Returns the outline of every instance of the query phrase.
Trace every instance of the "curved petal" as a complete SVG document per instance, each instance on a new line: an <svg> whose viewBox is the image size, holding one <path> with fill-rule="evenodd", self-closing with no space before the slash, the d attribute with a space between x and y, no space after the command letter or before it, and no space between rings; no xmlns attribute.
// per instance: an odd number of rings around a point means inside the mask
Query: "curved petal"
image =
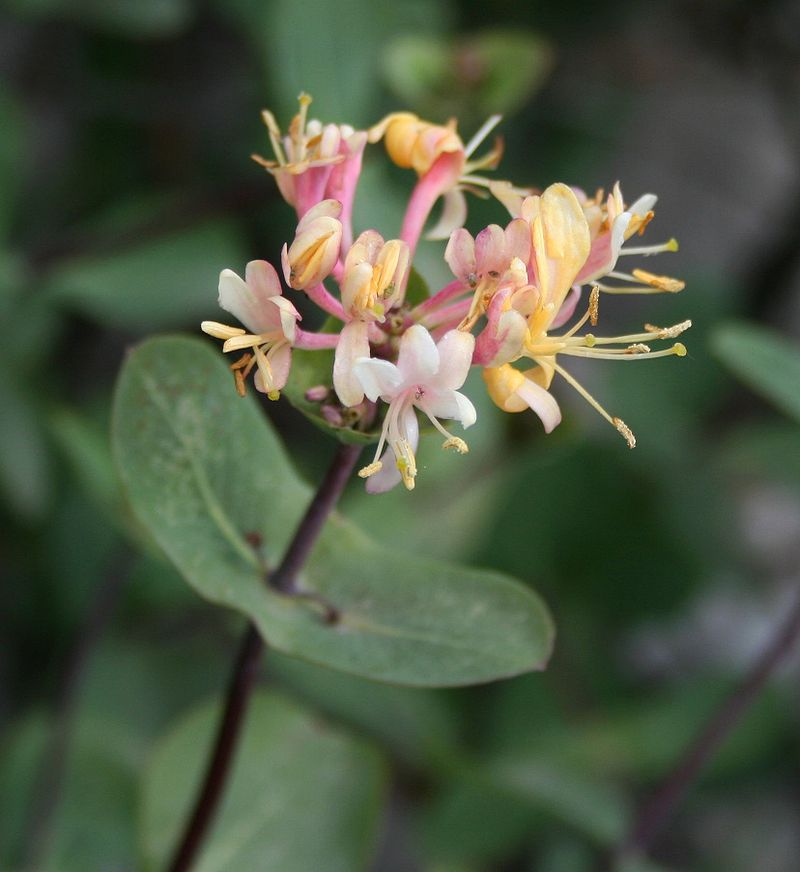
<svg viewBox="0 0 800 872"><path fill-rule="evenodd" d="M281 285L276 271L270 263L264 260L253 260L246 264L245 280L257 298L264 301L282 293Z"/></svg>
<svg viewBox="0 0 800 872"><path fill-rule="evenodd" d="M439 353L433 339L427 329L421 325L417 324L407 329L401 338L400 343L397 367L405 385L416 383L426 384L438 371L440 363Z"/></svg>
<svg viewBox="0 0 800 872"><path fill-rule="evenodd" d="M510 258L506 250L506 238L503 230L498 224L490 224L476 235L475 242L475 257L477 269L481 276L488 274L495 278L494 274L500 275L507 269Z"/></svg>
<svg viewBox="0 0 800 872"><path fill-rule="evenodd" d="M537 275L544 300L554 305L554 317L590 253L591 243L587 220L577 198L570 188L560 182L547 187L541 198L539 216L535 219L533 229Z"/></svg>
<svg viewBox="0 0 800 872"><path fill-rule="evenodd" d="M455 329L448 332L437 344L437 348L439 355L439 368L434 381L436 388L442 388L454 390L461 387L466 379L471 365L475 344L475 340L471 333Z"/></svg>
<svg viewBox="0 0 800 872"><path fill-rule="evenodd" d="M339 399L344 406L355 406L364 399L364 389L361 382L356 374L355 367L356 361L360 358L369 358L368 328L366 323L362 321L351 321L343 327L336 349L333 370L333 385Z"/></svg>
<svg viewBox="0 0 800 872"><path fill-rule="evenodd" d="M487 325L480 333L476 342L473 360L477 365L497 367L518 357L528 328L526 319L520 312L510 306L509 298L513 292L509 289L495 294L487 312Z"/></svg>
<svg viewBox="0 0 800 872"><path fill-rule="evenodd" d="M536 413L542 422L546 433L550 433L561 422L561 412L557 402L549 392L539 385L525 377L516 390L517 396L531 409Z"/></svg>
<svg viewBox="0 0 800 872"><path fill-rule="evenodd" d="M467 217L467 205L465 195L456 188L451 188L444 193L443 200L443 208L440 216L434 227L425 234L425 238L429 240L440 240L447 239L454 229L463 227Z"/></svg>
<svg viewBox="0 0 800 872"><path fill-rule="evenodd" d="M517 257L526 265L530 259L531 253L531 239L530 228L527 222L520 218L516 218L510 222L505 229L505 241L506 249L510 257Z"/></svg>
<svg viewBox="0 0 800 872"><path fill-rule="evenodd" d="M403 381L401 374L397 366L387 361L375 358L361 357L356 359L353 368L355 376L367 397L374 402L381 396L390 400L398 393Z"/></svg>
<svg viewBox="0 0 800 872"><path fill-rule="evenodd" d="M447 245L444 257L454 276L466 284L470 284L470 276L476 275L475 243L469 231L462 227L453 231Z"/></svg>
<svg viewBox="0 0 800 872"><path fill-rule="evenodd" d="M270 319L275 321L275 327L281 330L287 340L294 343L296 335L296 327L297 321L302 320L300 314L292 302L282 296L275 296L269 299Z"/></svg>
<svg viewBox="0 0 800 872"><path fill-rule="evenodd" d="M270 302L273 297L260 295L261 289L257 292L234 272L228 268L220 272L218 302L221 307L232 314L254 334L270 331L274 326Z"/></svg>
<svg viewBox="0 0 800 872"><path fill-rule="evenodd" d="M429 415L439 419L451 419L459 421L465 429L471 426L477 419L477 412L472 402L463 393L453 390L428 390L420 407Z"/></svg>

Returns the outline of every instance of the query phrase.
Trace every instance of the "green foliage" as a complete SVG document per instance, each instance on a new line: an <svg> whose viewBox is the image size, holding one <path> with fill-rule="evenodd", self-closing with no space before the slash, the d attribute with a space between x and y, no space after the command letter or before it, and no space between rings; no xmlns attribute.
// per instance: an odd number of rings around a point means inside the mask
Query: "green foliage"
<svg viewBox="0 0 800 872"><path fill-rule="evenodd" d="M144 241L108 255L86 256L66 262L49 276L47 288L53 299L108 326L145 330L186 323L194 318L197 322L215 312L214 299L219 272L224 268L244 264L247 259L233 224L227 220L214 220L158 238Z"/></svg>
<svg viewBox="0 0 800 872"><path fill-rule="evenodd" d="M6 0L6 5L25 17L72 20L93 28L128 37L153 38L168 36L184 28L190 21L192 10L191 0Z"/></svg>
<svg viewBox="0 0 800 872"><path fill-rule="evenodd" d="M402 36L392 42L382 64L388 85L403 103L416 108L424 116L439 120L454 116L472 123L496 113L509 114L520 108L542 84L553 63L553 52L546 40L532 33L519 30L487 30L464 37L438 37L429 33Z"/></svg>
<svg viewBox="0 0 800 872"><path fill-rule="evenodd" d="M115 456L134 511L189 583L207 599L235 608L253 619L268 642L280 651L367 677L413 685L454 685L484 681L542 667L550 653L553 630L546 609L535 595L504 575L417 558L405 548L383 549L341 518L331 519L301 576L302 589L334 606L340 615L335 627L327 624L314 600L287 597L269 589L264 582L264 566L275 566L309 498L309 490L298 481L279 442L251 402L235 395L222 360L200 341L167 338L149 341L131 354L123 370L116 396L113 431ZM256 533L264 543L264 554L259 556L246 539Z"/></svg>
<svg viewBox="0 0 800 872"><path fill-rule="evenodd" d="M279 868L283 872L308 872L313 869L348 872L365 869L374 844L385 780L381 759L369 745L342 732L331 729L290 702L274 695L257 694L252 701L229 783L209 841L196 864L197 872L224 872L231 869ZM144 781L141 823L145 870L163 869L192 805L219 715L219 707L211 703L189 714L159 743Z"/></svg>
<svg viewBox="0 0 800 872"><path fill-rule="evenodd" d="M796 420L800 420L800 346L781 337L766 328L744 323L727 325L718 329L713 338L713 348L719 358L735 375L756 392L763 396L783 412Z"/></svg>

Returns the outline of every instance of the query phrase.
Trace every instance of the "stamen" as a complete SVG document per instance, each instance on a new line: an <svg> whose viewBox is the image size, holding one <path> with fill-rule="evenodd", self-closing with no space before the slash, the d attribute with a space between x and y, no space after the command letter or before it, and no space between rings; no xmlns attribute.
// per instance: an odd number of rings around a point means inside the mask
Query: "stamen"
<svg viewBox="0 0 800 872"><path fill-rule="evenodd" d="M402 479L405 486L408 490L413 490L415 486L415 478L417 474L417 468L414 454L408 439L401 438L392 445L396 455L396 465L401 474Z"/></svg>
<svg viewBox="0 0 800 872"><path fill-rule="evenodd" d="M380 459L369 464L358 471L358 476L362 478L367 478L378 472L384 467Z"/></svg>
<svg viewBox="0 0 800 872"><path fill-rule="evenodd" d="M685 282L666 276L659 276L640 269L634 269L632 273L635 279L653 287L655 287L666 292L675 293L681 291L685 288Z"/></svg>
<svg viewBox="0 0 800 872"><path fill-rule="evenodd" d="M489 117L473 136L465 147L465 157L469 158L477 148L502 119L502 115L496 114Z"/></svg>
<svg viewBox="0 0 800 872"><path fill-rule="evenodd" d="M636 445L636 439L633 433L623 420L615 416L612 421L613 424L618 431L625 439L629 448L633 449Z"/></svg>
<svg viewBox="0 0 800 872"><path fill-rule="evenodd" d="M223 346L223 352L227 353L232 351L236 351L261 345L269 339L269 336L262 334L261 335L247 334L243 333L232 337L226 340Z"/></svg>
<svg viewBox="0 0 800 872"><path fill-rule="evenodd" d="M201 330L207 334L217 339L224 340L228 340L237 336L245 335L246 331L243 329L226 325L213 321L203 321L201 324Z"/></svg>
<svg viewBox="0 0 800 872"><path fill-rule="evenodd" d="M469 452L469 448L465 440L455 436L451 436L443 443L442 448L445 449L454 449L460 454L465 454Z"/></svg>
<svg viewBox="0 0 800 872"><path fill-rule="evenodd" d="M592 288L589 298L589 305L588 312L591 326L597 326L599 315L599 298L600 290L598 286L594 285Z"/></svg>
<svg viewBox="0 0 800 872"><path fill-rule="evenodd" d="M663 328L650 324L645 324L644 329L654 334L655 338L662 339L675 338L687 330L692 327L692 321L688 319L670 327Z"/></svg>
<svg viewBox="0 0 800 872"><path fill-rule="evenodd" d="M266 126L273 150L280 165L286 165L287 161L282 148L280 129L272 113L268 110L262 110L262 119ZM252 157L258 161L257 155Z"/></svg>
<svg viewBox="0 0 800 872"><path fill-rule="evenodd" d="M594 409L611 424L615 426L614 419L584 387L570 374L559 365L553 361L549 361L549 365L565 379ZM543 366L542 361L536 359L536 362Z"/></svg>
<svg viewBox="0 0 800 872"><path fill-rule="evenodd" d="M648 256L663 252L677 252L679 249L678 241L674 238L672 238L664 243L645 246L622 248L619 255L639 255Z"/></svg>

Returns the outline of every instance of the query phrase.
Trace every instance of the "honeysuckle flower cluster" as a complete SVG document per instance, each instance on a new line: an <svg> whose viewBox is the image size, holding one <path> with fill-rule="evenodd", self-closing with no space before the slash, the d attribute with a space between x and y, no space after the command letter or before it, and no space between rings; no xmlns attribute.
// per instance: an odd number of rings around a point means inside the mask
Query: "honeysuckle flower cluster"
<svg viewBox="0 0 800 872"><path fill-rule="evenodd" d="M298 213L295 237L284 245L279 262L286 287L306 296L329 317L325 333L302 330L300 312L284 294L277 270L265 260L249 262L243 279L227 268L219 276L219 302L243 327L205 320L201 329L223 342L224 353L239 353L231 365L237 391L243 396L251 372L256 389L275 401L291 377L292 349L335 351L328 383L308 388L305 400L321 404L321 416L334 425L362 429L375 420L382 422L374 459L359 471L370 493L384 492L402 482L408 490L415 488L420 420L430 423L444 438L443 446L465 454L468 444L441 424L447 419L469 428L477 419L474 403L460 391L472 366L480 368L491 400L505 412L534 411L549 434L561 421L561 410L550 389L556 374L572 387L634 447L634 434L620 418L610 414L563 365L571 357L622 361L686 355L685 345L674 340L692 325L689 320L663 328L646 323L641 331L609 337L596 333L601 295L679 293L684 282L636 267L626 272L617 265L624 256L646 256L678 250L675 239L656 245L629 245L653 220L656 197L647 193L627 206L618 183L607 196L556 183L539 193L478 174L496 167L503 151L499 140L482 158L473 156L501 118L494 116L464 145L454 120L439 126L407 112L392 113L367 131L308 119L309 96L302 94L299 111L283 135L271 113L263 113L275 158L253 157L274 177L281 195ZM392 162L417 174L397 238L386 240L379 229L353 227L353 208L365 147L381 142ZM442 255L455 278L424 300L409 301L406 296L415 250L439 200L442 212L427 238L449 240ZM511 215L506 224L490 224L473 237L464 225L467 216L466 191L494 197Z"/></svg>

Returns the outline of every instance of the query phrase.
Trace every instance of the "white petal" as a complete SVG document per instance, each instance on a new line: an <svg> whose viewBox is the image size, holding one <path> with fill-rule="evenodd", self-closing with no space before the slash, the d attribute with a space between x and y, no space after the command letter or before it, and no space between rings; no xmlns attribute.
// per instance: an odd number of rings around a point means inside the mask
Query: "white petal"
<svg viewBox="0 0 800 872"><path fill-rule="evenodd" d="M436 224L426 235L426 239L433 240L446 240L454 230L463 226L467 217L467 207L465 195L457 188L452 188L445 193L443 198L444 202L442 212Z"/></svg>
<svg viewBox="0 0 800 872"><path fill-rule="evenodd" d="M398 367L387 361L375 358L363 357L356 359L354 365L354 373L367 397L373 402L377 400L380 395L389 401L398 392L403 380Z"/></svg>
<svg viewBox="0 0 800 872"><path fill-rule="evenodd" d="M219 280L219 293L218 302L221 307L232 314L252 332L257 334L268 331L271 327L270 314L271 305L267 305L268 297L261 299L247 283L231 270L226 269L221 272Z"/></svg>
<svg viewBox="0 0 800 872"><path fill-rule="evenodd" d="M517 390L517 394L539 417L543 424L546 433L550 433L561 421L561 414L560 409L556 401L548 391L531 380L526 378Z"/></svg>
<svg viewBox="0 0 800 872"><path fill-rule="evenodd" d="M298 311L291 301L281 296L273 296L269 302L278 309L278 320L275 326L279 328L290 342L294 342L296 334L296 322L302 319Z"/></svg>
<svg viewBox="0 0 800 872"><path fill-rule="evenodd" d="M352 321L343 327L336 349L333 370L333 380L334 388L339 399L344 406L354 406L362 402L364 395L364 389L355 372L356 359L369 357L369 344L367 332L367 323L360 321Z"/></svg>
<svg viewBox="0 0 800 872"><path fill-rule="evenodd" d="M477 412L471 401L462 393L452 390L446 390L438 391L434 390L427 392L421 404L421 406L425 412L439 419L451 419L459 421L465 429L469 427L477 420Z"/></svg>
<svg viewBox="0 0 800 872"><path fill-rule="evenodd" d="M635 202L628 207L627 211L640 216L643 216L653 209L657 201L657 195L653 194L644 194L638 198Z"/></svg>
<svg viewBox="0 0 800 872"><path fill-rule="evenodd" d="M471 333L458 330L451 330L438 342L437 347L439 354L439 369L434 381L436 388L445 388L454 390L461 387L466 379L472 362L472 358L475 345L475 340Z"/></svg>
<svg viewBox="0 0 800 872"><path fill-rule="evenodd" d="M408 328L401 338L397 366L405 385L410 385L415 383L426 384L437 372L440 364L439 353L432 337L425 327L417 324Z"/></svg>

